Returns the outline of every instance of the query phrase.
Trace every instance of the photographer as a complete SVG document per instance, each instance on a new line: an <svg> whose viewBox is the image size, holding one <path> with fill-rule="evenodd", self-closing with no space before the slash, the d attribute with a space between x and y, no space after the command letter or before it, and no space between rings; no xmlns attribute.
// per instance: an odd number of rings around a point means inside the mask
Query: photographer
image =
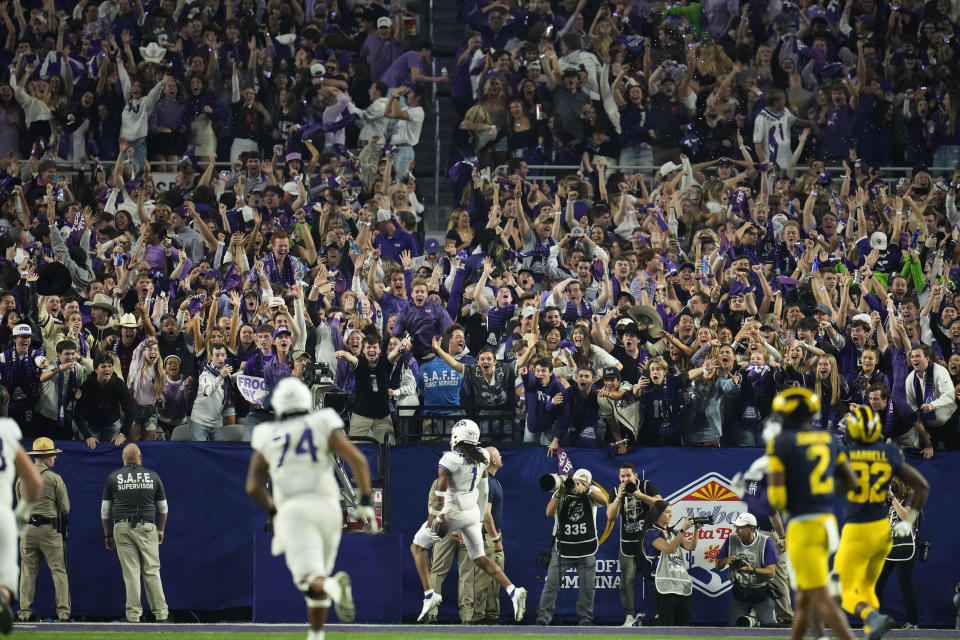
<svg viewBox="0 0 960 640"><path fill-rule="evenodd" d="M728 567L732 586L732 594L730 624L737 625L739 619L750 614L753 609L762 626L775 626L774 603L769 583L775 575L778 558L773 538L757 531L757 521L754 515L742 512L733 523L736 534L728 537L721 546L716 563L718 571Z"/></svg>
<svg viewBox="0 0 960 640"><path fill-rule="evenodd" d="M646 519L642 532L643 550L646 557L653 565L657 615L659 624L667 626L685 626L690 624L690 597L692 593L692 580L688 574L689 562L685 551L695 551L699 527L691 517L682 518L677 529L671 527L672 509L667 501L659 500L652 505ZM688 538L683 533L692 528L692 536Z"/></svg>
<svg viewBox="0 0 960 640"><path fill-rule="evenodd" d="M576 567L579 583L579 591L576 607L578 622L581 626L593 624L596 562L595 555L598 545L596 521L596 510L598 506L606 506L608 501L598 487L592 487L592 473L585 469L578 469L571 477L567 477L551 498L546 509L546 516L555 518L553 546L545 584L537 609L536 624L544 626L551 624L562 575L571 567Z"/></svg>
<svg viewBox="0 0 960 640"><path fill-rule="evenodd" d="M620 534L619 561L621 576L618 590L625 617L624 626L633 626L638 620L635 616L634 582L638 564L647 565L640 546L643 525L651 506L662 498L652 481L638 478L635 465L631 462L627 461L620 464L619 471L620 482L614 500L607 506L607 521L612 522L620 517Z"/></svg>

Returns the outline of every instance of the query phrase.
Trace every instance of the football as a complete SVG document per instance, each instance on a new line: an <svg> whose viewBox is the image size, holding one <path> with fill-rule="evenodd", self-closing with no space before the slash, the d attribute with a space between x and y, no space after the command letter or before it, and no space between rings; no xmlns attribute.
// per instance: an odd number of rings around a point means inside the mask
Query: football
<svg viewBox="0 0 960 640"><path fill-rule="evenodd" d="M436 536L441 539L445 538L450 532L450 527L444 514L440 514L434 518L431 528L431 532Z"/></svg>

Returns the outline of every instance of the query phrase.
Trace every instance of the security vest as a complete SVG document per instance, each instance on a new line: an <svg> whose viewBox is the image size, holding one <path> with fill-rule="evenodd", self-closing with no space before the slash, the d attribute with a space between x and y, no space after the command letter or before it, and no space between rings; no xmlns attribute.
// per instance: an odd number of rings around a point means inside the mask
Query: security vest
<svg viewBox="0 0 960 640"><path fill-rule="evenodd" d="M893 538L893 545L886 559L887 562L898 562L907 561L913 559L916 551L915 537L917 526L916 524L912 527L909 535L904 537L893 535L893 529L897 523L901 520L892 505L889 508L889 517L891 529L891 535Z"/></svg>
<svg viewBox="0 0 960 640"><path fill-rule="evenodd" d="M634 556L640 553L641 531L644 524L644 516L647 510L643 501L631 495L625 495L621 503L620 516L620 552L626 556Z"/></svg>
<svg viewBox="0 0 960 640"><path fill-rule="evenodd" d="M560 556L566 558L577 558L591 556L598 550L598 540L596 524L596 509L587 493L582 494L565 494L555 516L556 521L555 530L558 551Z"/></svg>
<svg viewBox="0 0 960 640"><path fill-rule="evenodd" d="M692 593L692 581L688 572L688 563L685 549L681 545L672 553L658 552L658 556L649 559L657 565L654 574L654 581L657 592L661 594L674 594L689 597ZM655 525L654 530L658 531L666 542L670 542L676 535Z"/></svg>
<svg viewBox="0 0 960 640"><path fill-rule="evenodd" d="M729 555L745 561L755 568L764 567L763 553L768 536L757 531L755 540L749 545L745 545L736 534L729 536L728 540L729 550ZM763 586L770 579L759 575L742 571L732 571L732 581L741 587L749 589Z"/></svg>

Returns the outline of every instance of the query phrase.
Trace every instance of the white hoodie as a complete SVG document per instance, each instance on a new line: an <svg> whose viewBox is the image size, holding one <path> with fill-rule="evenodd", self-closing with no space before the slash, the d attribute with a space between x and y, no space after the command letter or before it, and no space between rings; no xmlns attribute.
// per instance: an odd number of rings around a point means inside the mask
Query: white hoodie
<svg viewBox="0 0 960 640"><path fill-rule="evenodd" d="M164 86L164 82L157 82L147 95L137 99L130 98L131 80L123 64L118 64L118 71L126 105L122 113L120 136L130 141L146 137L148 133L148 121L153 109L160 98Z"/></svg>

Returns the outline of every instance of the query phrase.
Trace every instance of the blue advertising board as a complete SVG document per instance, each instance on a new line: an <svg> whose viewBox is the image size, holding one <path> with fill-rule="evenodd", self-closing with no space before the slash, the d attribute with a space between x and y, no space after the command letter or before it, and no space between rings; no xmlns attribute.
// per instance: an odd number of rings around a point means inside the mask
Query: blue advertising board
<svg viewBox="0 0 960 640"><path fill-rule="evenodd" d="M244 479L251 451L246 445L230 443L141 443L145 466L157 470L165 485L171 510L164 544L160 547L161 575L170 609L211 611L253 606L262 588L287 595L270 602L270 612L256 606L257 618L273 621L302 621L304 601L294 588L281 558L273 558L262 532L265 516L244 493ZM574 468L589 468L596 484L609 493L616 488L619 461L630 459L673 505L675 515L714 513L716 523L702 531L696 550L689 555L695 586L692 609L694 622L724 624L728 618L729 586L724 572L716 572L711 562L724 538L732 532L731 522L744 507L729 490L729 480L761 454L758 449L649 449L613 460L594 450L567 450ZM426 517L426 494L435 474L443 446L395 446L390 453L390 534L382 537L346 533L336 568L349 571L364 594L376 587L385 603L375 620L361 608L359 622L412 621L419 613L422 590L407 548ZM124 590L117 555L104 549L100 517L100 500L107 475L121 466L120 449L102 444L91 452L82 443L58 442L63 450L54 469L64 477L72 503L71 534L66 546L74 616L123 616ZM556 460L545 456L543 448L503 448L504 466L497 476L503 486L506 572L513 582L529 590L527 622L531 621L547 573L543 558L552 542L552 519L544 515L549 494L538 490L539 475L557 471ZM960 576L960 538L952 534L960 523L952 491L960 453L938 453L931 461L909 458L934 487L924 515L920 538L937 532L928 563L917 563L915 581L921 586L920 619L921 625L952 625L956 614L952 603L953 589ZM596 622L615 623L623 619L619 600L618 525L607 526L601 509L597 520L603 539L597 554ZM575 622L576 573L565 575L556 611L558 621ZM52 615L55 609L49 572L42 568L34 610L38 615ZM904 616L897 580L889 580L882 602L900 620ZM447 580L441 618L452 621L457 619L456 579ZM637 580L638 610L651 614L653 605L649 591ZM501 591L502 612L509 612L509 602Z"/></svg>

